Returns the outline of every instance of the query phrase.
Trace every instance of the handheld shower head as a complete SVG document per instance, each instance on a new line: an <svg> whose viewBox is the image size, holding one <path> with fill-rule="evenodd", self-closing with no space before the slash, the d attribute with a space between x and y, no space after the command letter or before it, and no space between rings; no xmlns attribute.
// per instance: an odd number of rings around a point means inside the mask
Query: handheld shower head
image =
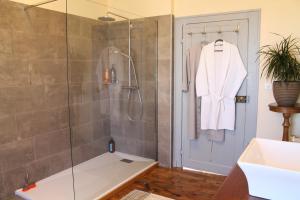
<svg viewBox="0 0 300 200"><path fill-rule="evenodd" d="M117 54L119 54L123 56L128 58L128 59L132 60L132 57L122 52L117 50L113 50L112 53Z"/></svg>

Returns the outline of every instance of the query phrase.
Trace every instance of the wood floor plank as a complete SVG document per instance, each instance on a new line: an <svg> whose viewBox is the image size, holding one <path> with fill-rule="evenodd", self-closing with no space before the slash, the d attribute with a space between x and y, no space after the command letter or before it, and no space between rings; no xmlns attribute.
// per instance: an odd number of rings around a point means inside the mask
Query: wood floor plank
<svg viewBox="0 0 300 200"><path fill-rule="evenodd" d="M160 167L156 167L151 171L143 176L139 177L133 182L126 187L121 190L109 199L112 200L118 200L133 190L138 189L143 191L150 192L160 195L178 200L211 200L214 196L225 179L224 176L213 175L209 174L193 172L176 168L171 169L167 168Z"/></svg>

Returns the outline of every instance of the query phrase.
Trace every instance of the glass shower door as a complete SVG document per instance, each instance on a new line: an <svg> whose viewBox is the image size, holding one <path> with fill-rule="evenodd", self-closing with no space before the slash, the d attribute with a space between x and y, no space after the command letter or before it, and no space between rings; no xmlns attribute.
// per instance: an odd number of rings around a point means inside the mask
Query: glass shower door
<svg viewBox="0 0 300 200"><path fill-rule="evenodd" d="M69 73L68 77L72 150L72 157L74 181L75 199L80 200L98 199L133 175L146 169L154 164L157 157L157 124L156 120L157 104L157 18L140 18L127 20L123 13L108 12L108 13L99 12L99 16L85 17L68 14L67 22L68 46L68 63ZM114 144L113 152L109 152L109 142ZM94 2L89 6L104 6ZM74 7L73 3L69 1L68 6Z"/></svg>

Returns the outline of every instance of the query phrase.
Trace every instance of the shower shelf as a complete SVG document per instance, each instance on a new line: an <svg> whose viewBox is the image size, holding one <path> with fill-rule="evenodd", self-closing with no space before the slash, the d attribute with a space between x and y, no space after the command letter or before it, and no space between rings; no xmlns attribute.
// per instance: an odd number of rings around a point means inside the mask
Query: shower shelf
<svg viewBox="0 0 300 200"><path fill-rule="evenodd" d="M111 82L107 83L103 82L103 85L115 85L119 84L119 81L117 81L114 83Z"/></svg>
<svg viewBox="0 0 300 200"><path fill-rule="evenodd" d="M128 85L124 86L124 85L120 87L123 89L136 90L140 88L137 86L126 86Z"/></svg>

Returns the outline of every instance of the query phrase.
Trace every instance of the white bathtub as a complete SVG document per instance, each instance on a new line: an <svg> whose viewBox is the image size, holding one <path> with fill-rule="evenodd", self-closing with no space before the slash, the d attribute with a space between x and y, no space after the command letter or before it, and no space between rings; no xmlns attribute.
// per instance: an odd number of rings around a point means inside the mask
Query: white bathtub
<svg viewBox="0 0 300 200"><path fill-rule="evenodd" d="M124 183L140 174L157 163L153 160L117 152L115 153L106 153L80 164L74 167L75 185L75 192L76 200L98 200ZM72 173L71 168L53 175L36 183L37 187L29 191L25 192L20 189L15 192L16 195L26 200L74 200L73 195L73 184ZM131 163L121 162L122 159L129 159L134 161Z"/></svg>

